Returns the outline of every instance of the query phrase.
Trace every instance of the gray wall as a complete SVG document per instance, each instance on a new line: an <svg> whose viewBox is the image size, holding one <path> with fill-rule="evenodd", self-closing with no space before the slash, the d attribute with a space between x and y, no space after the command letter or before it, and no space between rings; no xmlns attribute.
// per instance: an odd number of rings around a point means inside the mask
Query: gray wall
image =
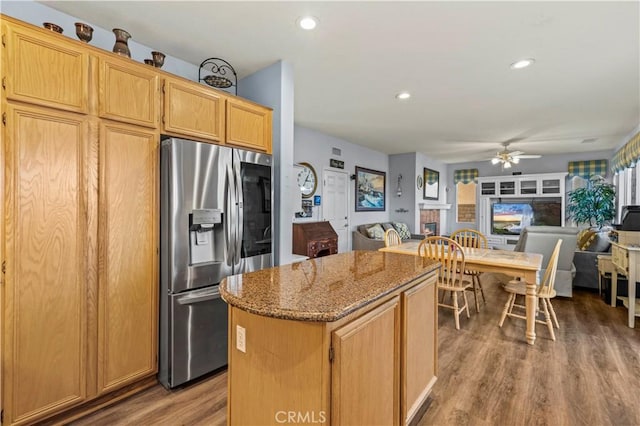
<svg viewBox="0 0 640 426"><path fill-rule="evenodd" d="M381 153L311 129L295 125L294 132L295 139L294 148L294 161L311 163L321 180L322 170L329 167L330 159L333 158L344 161L344 170L352 176L355 172L355 165L379 171L387 172L386 187L386 210L381 212L355 212L354 198L355 194L355 181L350 180L349 213L350 228L354 230L358 224L389 221L390 199L395 188L389 178L388 167L389 160L387 154ZM335 147L341 150L341 156L333 155L331 150ZM319 182L315 195L322 195L322 186Z"/></svg>
<svg viewBox="0 0 640 426"><path fill-rule="evenodd" d="M273 171L274 181L273 187L274 219L274 265L289 264L292 257L292 228L290 219L293 215L293 203L292 198L282 194L289 194L295 189L292 184L293 162L294 119L293 114L294 92L293 70L290 63L280 61L241 80L238 85L239 95L269 107L273 108Z"/></svg>
<svg viewBox="0 0 640 426"><path fill-rule="evenodd" d="M430 158L422 153L406 153L406 154L389 155L390 175L394 178L391 194L395 196L397 184L397 174L402 172L403 178L402 183L403 193L402 197L392 197L390 217L394 220L408 223L414 233L420 233L420 205L423 205L425 209L429 209L429 205L437 205L448 204L446 180L448 168L446 164ZM425 167L440 172L440 178L438 200L423 200L423 189L417 187L417 176L423 176ZM448 227L446 210L442 210L440 217L441 232L446 234ZM408 209L408 213L394 212L400 208Z"/></svg>
<svg viewBox="0 0 640 426"><path fill-rule="evenodd" d="M389 189L388 196L390 209L389 214L390 220L408 224L412 232L416 233L416 212L419 223L419 211L417 211L416 204L418 202L416 180L416 153L404 153L406 154L389 155ZM402 180L401 182L402 194L399 198L397 195L398 179L398 174L402 174ZM399 212L400 209L408 210L408 212Z"/></svg>

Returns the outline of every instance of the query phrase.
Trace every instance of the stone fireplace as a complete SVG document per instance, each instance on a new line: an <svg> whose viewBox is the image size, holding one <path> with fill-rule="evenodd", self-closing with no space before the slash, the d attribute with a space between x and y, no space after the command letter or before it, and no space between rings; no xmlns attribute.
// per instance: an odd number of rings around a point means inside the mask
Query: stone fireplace
<svg viewBox="0 0 640 426"><path fill-rule="evenodd" d="M438 235L438 227L436 222L428 222L424 224L422 228L421 233L428 236L433 236Z"/></svg>
<svg viewBox="0 0 640 426"><path fill-rule="evenodd" d="M426 209L424 210L420 210L420 232L426 235L435 236L440 235L440 209ZM428 234L427 230L432 231Z"/></svg>

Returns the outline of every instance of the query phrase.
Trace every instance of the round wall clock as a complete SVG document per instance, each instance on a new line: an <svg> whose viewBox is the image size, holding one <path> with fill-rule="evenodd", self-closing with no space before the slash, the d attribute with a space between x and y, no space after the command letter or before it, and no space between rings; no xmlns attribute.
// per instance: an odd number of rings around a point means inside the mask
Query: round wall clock
<svg viewBox="0 0 640 426"><path fill-rule="evenodd" d="M315 170L311 164L304 162L298 163L303 169L298 173L297 180L298 187L300 188L303 198L310 198L315 192L317 188L317 175Z"/></svg>
<svg viewBox="0 0 640 426"><path fill-rule="evenodd" d="M420 189L422 188L423 184L423 177L420 175L418 175L417 178L417 188Z"/></svg>

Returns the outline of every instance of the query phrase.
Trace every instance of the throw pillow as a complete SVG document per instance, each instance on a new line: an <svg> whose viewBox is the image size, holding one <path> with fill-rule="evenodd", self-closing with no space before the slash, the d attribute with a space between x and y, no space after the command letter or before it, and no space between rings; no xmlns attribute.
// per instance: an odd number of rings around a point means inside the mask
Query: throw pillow
<svg viewBox="0 0 640 426"><path fill-rule="evenodd" d="M385 232L380 224L376 224L366 229L367 230L368 236L373 239L380 240L384 239L384 232Z"/></svg>
<svg viewBox="0 0 640 426"><path fill-rule="evenodd" d="M586 229L582 231L581 231L579 235L578 236L578 248L583 251L587 250L596 236L596 232L590 229Z"/></svg>
<svg viewBox="0 0 640 426"><path fill-rule="evenodd" d="M390 229L395 229L393 225L390 223L382 223L382 226L385 231L389 230Z"/></svg>
<svg viewBox="0 0 640 426"><path fill-rule="evenodd" d="M401 223L395 222L393 224L400 237L402 240L409 239L411 238L411 234L408 227L405 223Z"/></svg>

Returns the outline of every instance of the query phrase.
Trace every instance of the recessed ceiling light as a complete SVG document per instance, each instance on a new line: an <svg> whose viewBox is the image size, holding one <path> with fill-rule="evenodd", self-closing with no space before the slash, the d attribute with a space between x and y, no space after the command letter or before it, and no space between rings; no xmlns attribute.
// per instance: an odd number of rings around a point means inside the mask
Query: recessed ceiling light
<svg viewBox="0 0 640 426"><path fill-rule="evenodd" d="M310 30L314 29L317 25L318 21L317 18L310 16L306 16L308 17L303 17L299 19L298 23L301 28L306 30Z"/></svg>
<svg viewBox="0 0 640 426"><path fill-rule="evenodd" d="M403 100L409 99L411 96L412 95L408 92L402 92L396 95L397 100L398 99Z"/></svg>
<svg viewBox="0 0 640 426"><path fill-rule="evenodd" d="M525 68L531 65L535 62L535 60L531 58L529 58L527 59L520 60L510 65L511 70L512 69L520 69Z"/></svg>

